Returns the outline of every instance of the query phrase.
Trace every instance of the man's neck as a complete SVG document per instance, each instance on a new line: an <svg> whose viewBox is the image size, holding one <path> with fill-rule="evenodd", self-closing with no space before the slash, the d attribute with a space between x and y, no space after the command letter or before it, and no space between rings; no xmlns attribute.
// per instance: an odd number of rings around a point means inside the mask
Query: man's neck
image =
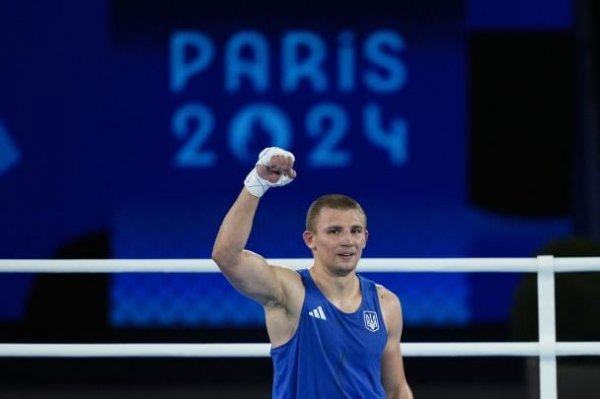
<svg viewBox="0 0 600 399"><path fill-rule="evenodd" d="M337 275L329 272L325 268L315 265L310 270L311 277L322 293L326 296L329 301L341 310L345 312L352 312L359 306L362 298L360 288L360 284L355 272L355 270L345 275Z"/></svg>

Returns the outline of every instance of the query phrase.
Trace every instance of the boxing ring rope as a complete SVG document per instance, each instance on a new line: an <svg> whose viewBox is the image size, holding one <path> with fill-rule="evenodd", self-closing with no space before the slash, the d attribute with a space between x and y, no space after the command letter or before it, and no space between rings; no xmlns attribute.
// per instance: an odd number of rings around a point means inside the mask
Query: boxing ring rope
<svg viewBox="0 0 600 399"><path fill-rule="evenodd" d="M392 258L363 258L358 266L361 272L537 272L539 342L402 343L403 356L413 357L470 356L539 356L540 372L540 399L557 399L557 356L600 356L600 342L556 342L554 273L600 271L600 257L574 258L555 258L549 255L531 258L398 259ZM0 357L228 357L269 357L270 344L263 343L231 344L0 344ZM0 260L0 272L79 273L164 272L191 272L212 273L219 271L211 259L171 259L137 260L133 259L81 260L20 260ZM312 263L312 259L269 259L272 264L282 264L296 269L303 268Z"/></svg>
<svg viewBox="0 0 600 399"><path fill-rule="evenodd" d="M0 344L0 356L7 357L166 357L269 357L270 343L212 343L210 344ZM534 357L540 354L540 345L535 342L517 342L501 343L495 342L451 343L439 343L402 343L403 357L443 357L514 356L518 357L527 356ZM600 342L557 342L556 347L556 355L561 356L589 356L600 355Z"/></svg>

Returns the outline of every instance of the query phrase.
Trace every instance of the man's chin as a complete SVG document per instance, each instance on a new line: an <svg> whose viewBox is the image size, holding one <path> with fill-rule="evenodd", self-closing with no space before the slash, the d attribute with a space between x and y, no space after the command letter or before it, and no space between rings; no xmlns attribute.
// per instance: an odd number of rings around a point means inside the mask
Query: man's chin
<svg viewBox="0 0 600 399"><path fill-rule="evenodd" d="M350 261L338 262L334 265L334 269L336 273L337 274L341 276L346 275L354 271L356 268L358 262L354 260L351 261L349 260Z"/></svg>

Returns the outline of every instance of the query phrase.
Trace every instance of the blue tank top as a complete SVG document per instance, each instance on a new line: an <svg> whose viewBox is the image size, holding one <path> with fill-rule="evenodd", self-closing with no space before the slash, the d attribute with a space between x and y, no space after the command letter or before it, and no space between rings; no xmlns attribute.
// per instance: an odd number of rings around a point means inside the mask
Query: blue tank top
<svg viewBox="0 0 600 399"><path fill-rule="evenodd" d="M329 302L312 279L308 270L299 271L306 292L297 330L286 344L270 349L274 367L272 399L377 399L386 397L381 380L381 357L387 341L387 334L382 315L375 283L358 275L362 296L362 303L354 313L344 313Z"/></svg>

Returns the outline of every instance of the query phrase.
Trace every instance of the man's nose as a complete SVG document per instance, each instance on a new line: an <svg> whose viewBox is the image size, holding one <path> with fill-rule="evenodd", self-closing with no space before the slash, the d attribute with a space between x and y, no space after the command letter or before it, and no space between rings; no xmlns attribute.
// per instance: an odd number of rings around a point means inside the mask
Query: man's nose
<svg viewBox="0 0 600 399"><path fill-rule="evenodd" d="M341 244L346 246L350 246L353 245L352 237L351 234L346 232L347 233L342 233L341 240Z"/></svg>

